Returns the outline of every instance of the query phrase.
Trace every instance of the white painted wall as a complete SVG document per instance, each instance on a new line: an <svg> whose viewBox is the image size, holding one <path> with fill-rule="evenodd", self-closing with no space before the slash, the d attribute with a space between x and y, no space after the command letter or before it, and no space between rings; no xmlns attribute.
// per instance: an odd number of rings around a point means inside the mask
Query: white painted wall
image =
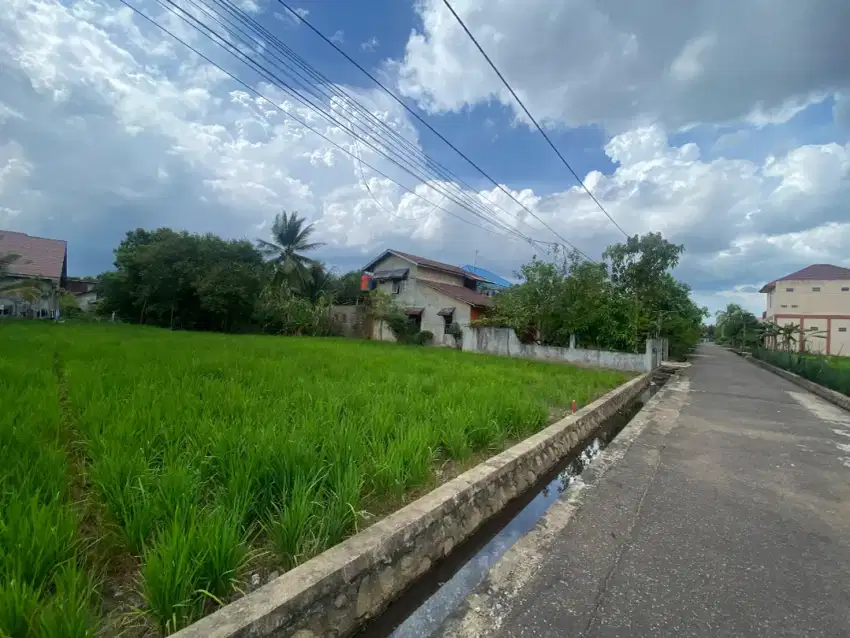
<svg viewBox="0 0 850 638"><path fill-rule="evenodd" d="M401 309L409 307L424 308L421 318L421 329L434 333L434 343L443 343L443 336L445 332L445 320L438 314L442 308L455 307L453 322L457 323L462 326L468 326L471 320L471 307L467 304L432 288L418 279L409 279L404 281L402 291L398 294L393 296L394 301ZM373 329L373 338L394 341L393 333L381 322L375 322ZM377 285L377 289L391 294L391 281Z"/></svg>
<svg viewBox="0 0 850 638"><path fill-rule="evenodd" d="M776 290L768 294L767 305L767 314L768 318L778 315L850 315L850 280L805 281L797 280L782 280L776 282Z"/></svg>
<svg viewBox="0 0 850 638"><path fill-rule="evenodd" d="M660 365L665 347L664 340L647 339L646 353L640 354L588 349L556 347L533 344L523 344L511 328L478 327L474 328L467 327L463 329L463 340L462 347L464 351L558 362L567 362L590 366L637 372L651 371Z"/></svg>
<svg viewBox="0 0 850 638"><path fill-rule="evenodd" d="M27 304L23 298L19 296L0 292L0 303L4 308L3 316L19 316L25 308L31 308L38 310L53 311L58 303L58 293L53 283L49 281L42 280L38 280L38 284L42 291L42 297L31 304ZM20 280L9 278L5 278L1 280L3 284L15 285L28 283L32 280Z"/></svg>

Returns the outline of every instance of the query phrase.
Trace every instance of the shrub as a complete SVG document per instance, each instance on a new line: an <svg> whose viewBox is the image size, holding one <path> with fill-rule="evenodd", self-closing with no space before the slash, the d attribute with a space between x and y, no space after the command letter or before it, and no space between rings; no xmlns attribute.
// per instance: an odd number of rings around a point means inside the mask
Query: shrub
<svg viewBox="0 0 850 638"><path fill-rule="evenodd" d="M433 340L434 336L432 332L425 330L427 331L421 331L416 334L413 339L413 343L420 345L426 345L430 344Z"/></svg>

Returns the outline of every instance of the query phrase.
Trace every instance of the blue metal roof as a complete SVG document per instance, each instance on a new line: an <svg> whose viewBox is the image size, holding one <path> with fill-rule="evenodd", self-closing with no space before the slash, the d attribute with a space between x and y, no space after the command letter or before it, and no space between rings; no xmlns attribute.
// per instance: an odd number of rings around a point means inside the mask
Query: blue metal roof
<svg viewBox="0 0 850 638"><path fill-rule="evenodd" d="M511 286L511 283L502 277L486 269L477 266L467 265L463 265L463 269L485 279L490 283L496 286L505 288Z"/></svg>

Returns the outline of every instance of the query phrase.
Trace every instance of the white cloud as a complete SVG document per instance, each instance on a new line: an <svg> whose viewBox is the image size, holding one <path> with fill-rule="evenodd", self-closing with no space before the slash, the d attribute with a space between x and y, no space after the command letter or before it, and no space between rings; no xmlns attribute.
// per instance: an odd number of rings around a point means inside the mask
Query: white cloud
<svg viewBox="0 0 850 638"><path fill-rule="evenodd" d="M464 223L439 208L472 219L438 193L441 183L422 184L397 170L362 143L356 149L364 161L409 186L431 204L408 193L295 121L295 114L345 149L355 149L349 132L300 107L278 90L262 85L259 89L290 115L252 95L136 17L104 0L80 0L63 4L49 0L7 0L0 7L0 177L0 226L68 239L72 272L90 274L108 266L112 249L129 228L165 225L232 236L257 237L281 208L300 211L316 223L320 239L330 244L321 257L350 268L390 245L456 263L471 261L476 251L487 267L508 276L533 253L527 244L498 237ZM610 175L593 170L585 181L609 212L631 233L659 230L688 248L679 272L704 297L723 303L725 296L751 294L747 288L813 262L847 263L850 147L838 143L798 146L765 162L706 157L696 144L673 144L662 124L628 127L609 140L604 149L617 167ZM515 183L512 194L565 237L594 257L620 236L579 187L546 196ZM678 58L678 82L701 83L725 32L702 28L671 50L665 70ZM417 146L418 131L395 102L382 93L350 89L380 118ZM557 240L541 223L520 209L516 218L500 212L502 220L541 240ZM472 195L516 213L518 205L496 188ZM515 38L503 29L486 36L509 45ZM476 84L475 69L468 63L470 85ZM347 104L337 101L332 108L342 114ZM591 28L608 28L604 19ZM585 69L585 82L596 81ZM520 57L533 53L520 47Z"/></svg>
<svg viewBox="0 0 850 638"><path fill-rule="evenodd" d="M330 38L331 42L338 44L344 43L345 39L344 30L337 30Z"/></svg>
<svg viewBox="0 0 850 638"><path fill-rule="evenodd" d="M374 36L369 39L363 42L362 42L360 46L362 50L371 52L376 50L380 43L377 37Z"/></svg>
<svg viewBox="0 0 850 638"><path fill-rule="evenodd" d="M300 25L302 19L306 19L310 13L309 9L297 7L292 9L296 15L288 11L284 11L274 12L273 14L275 18L286 24L293 25Z"/></svg>
<svg viewBox="0 0 850 638"><path fill-rule="evenodd" d="M762 123L785 121L812 97L850 88L850 68L845 55L845 25L850 24L850 4L843 2L800 3L796 0L698 0L672 4L665 0L647 0L638 4L630 0L579 0L554 4L549 0L458 0L452 5L538 119L573 126L599 122L615 132L658 119L672 130L692 123L746 120ZM516 110L515 102L440 0L423 0L418 6L423 28L410 34L403 62L397 68L400 89L432 111L456 110L495 99Z"/></svg>

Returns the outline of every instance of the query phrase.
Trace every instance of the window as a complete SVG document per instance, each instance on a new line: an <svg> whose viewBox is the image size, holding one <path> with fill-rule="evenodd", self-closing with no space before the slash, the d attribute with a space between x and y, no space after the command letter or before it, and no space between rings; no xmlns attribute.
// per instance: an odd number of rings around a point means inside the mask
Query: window
<svg viewBox="0 0 850 638"><path fill-rule="evenodd" d="M794 290L794 288L792 287L788 288L786 288L786 292L793 292Z"/></svg>
<svg viewBox="0 0 850 638"><path fill-rule="evenodd" d="M392 294L396 295L401 293L403 289L402 281L400 280L396 280L392 281Z"/></svg>
<svg viewBox="0 0 850 638"><path fill-rule="evenodd" d="M847 332L847 328L845 327L840 327L839 329L838 327L838 332Z"/></svg>
<svg viewBox="0 0 850 638"><path fill-rule="evenodd" d="M798 305L796 304L792 304L792 306L790 307L794 308L798 308Z"/></svg>
<svg viewBox="0 0 850 638"><path fill-rule="evenodd" d="M819 292L821 291L821 287L812 287L812 291L815 292Z"/></svg>
<svg viewBox="0 0 850 638"><path fill-rule="evenodd" d="M850 292L850 287L842 287L841 290L843 292Z"/></svg>
<svg viewBox="0 0 850 638"><path fill-rule="evenodd" d="M783 304L779 307L783 308L787 308L788 306L785 304Z"/></svg>
<svg viewBox="0 0 850 638"><path fill-rule="evenodd" d="M450 334L451 330L451 325L453 322L453 314L443 315L444 325L444 334Z"/></svg>

